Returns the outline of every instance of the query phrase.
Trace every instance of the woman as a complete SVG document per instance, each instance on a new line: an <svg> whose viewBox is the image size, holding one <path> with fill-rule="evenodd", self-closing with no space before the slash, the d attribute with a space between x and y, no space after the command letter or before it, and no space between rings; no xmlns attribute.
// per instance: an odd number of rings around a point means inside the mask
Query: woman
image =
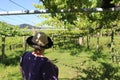
<svg viewBox="0 0 120 80"><path fill-rule="evenodd" d="M58 80L58 67L51 62L48 58L44 56L44 53L45 49L51 48L53 45L53 43L51 39L46 34L42 32L39 32L37 33L33 36L28 37L26 41L28 45L30 45L33 49L34 47L34 51L32 52L25 52L22 56L20 62L21 70L24 80Z"/></svg>

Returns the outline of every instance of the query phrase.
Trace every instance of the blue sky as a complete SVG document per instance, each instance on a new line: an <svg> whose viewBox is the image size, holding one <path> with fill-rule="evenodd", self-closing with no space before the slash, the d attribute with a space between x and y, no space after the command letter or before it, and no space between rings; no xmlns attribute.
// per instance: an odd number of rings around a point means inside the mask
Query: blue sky
<svg viewBox="0 0 120 80"><path fill-rule="evenodd" d="M26 10L26 9L31 10L38 10L33 6L33 2L34 3L40 4L39 0L1 0L0 3L0 12L3 11L13 11ZM31 14L27 15L14 15L0 16L0 21L4 21L10 24L17 25L26 23L27 24L35 25L35 24L39 23L45 19L43 19L38 17L38 14ZM20 6L17 5L13 3L14 2L20 5ZM22 8L23 6L25 8ZM20 7L21 5L22 7Z"/></svg>

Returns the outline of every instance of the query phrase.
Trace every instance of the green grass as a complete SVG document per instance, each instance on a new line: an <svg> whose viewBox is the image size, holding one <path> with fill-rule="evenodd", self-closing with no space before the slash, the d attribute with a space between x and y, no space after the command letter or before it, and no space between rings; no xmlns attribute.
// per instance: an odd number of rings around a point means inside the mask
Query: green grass
<svg viewBox="0 0 120 80"><path fill-rule="evenodd" d="M110 41L108 37L104 37L100 38L100 46L102 46L102 51L98 52L97 52L95 48L96 48L96 38L92 38L91 40L92 42L90 43L91 45L89 50L82 46L78 46L70 44L68 47L64 46L61 48L52 49L52 48L45 51L45 56L49 58L52 62L58 66L59 70L59 80L95 80L119 80L120 72L120 68L119 64L113 63L111 63L110 58L109 48L107 48L107 45ZM0 80L22 80L22 78L21 76L19 63L20 55L22 55L24 50L20 49L17 49L12 51L6 50L6 55L5 64L0 63ZM120 43L118 42L119 38L120 37L115 37L115 41L116 47L114 48L118 49ZM31 50L31 48L30 48L26 50ZM1 56L1 52L0 54ZM85 44L86 46L86 43Z"/></svg>
<svg viewBox="0 0 120 80"><path fill-rule="evenodd" d="M18 50L14 51L6 51L6 55L4 63L5 64L1 63L0 66L0 80L22 80L20 72L19 59L20 59L21 51L19 48Z"/></svg>
<svg viewBox="0 0 120 80"><path fill-rule="evenodd" d="M97 54L93 51L95 50L85 50L85 49L79 53L74 55L72 54L74 49L75 50L78 50L75 48L74 47L72 51L72 48L71 50L67 49L59 49L53 50L55 49L49 49L45 51L45 56L49 58L52 62L58 66L59 70L59 79L62 80L75 80L79 78L84 78L86 79L82 79L80 80L85 80L90 77L87 77L87 75L92 74L88 71L94 72L94 70L91 70L98 67L99 70L99 66L104 66L100 64L102 63L100 62L110 62L109 58L108 58L105 56L106 59L103 60L102 57L104 57L104 55L99 55L99 57L94 56L93 55ZM19 49L18 50L12 51L7 51L6 59L5 64L0 64L0 80L22 80L22 78L20 73L19 60L21 54L22 56L23 52L23 51ZM95 61L93 58L95 57ZM95 73L97 74L97 70Z"/></svg>
<svg viewBox="0 0 120 80"><path fill-rule="evenodd" d="M18 65L14 66L10 65L11 66L0 66L1 67L0 70L1 71L0 74L0 80L23 80L21 78L20 69L19 71L19 66Z"/></svg>
<svg viewBox="0 0 120 80"><path fill-rule="evenodd" d="M49 49L45 51L45 56L49 58L52 62L58 66L59 70L59 78L62 79L69 79L76 78L78 75L78 71L77 73L78 69L77 71L76 66L80 66L83 63L80 63L86 60L89 60L88 56L86 53L85 55L83 51L81 54L82 56L79 55L75 56L71 55L71 51L69 50L63 50L59 49L55 50L51 49ZM19 65L19 59L21 54L23 54L21 50L18 49L18 50L10 52L10 51L7 52L5 64L0 64L0 80L3 80L4 77L4 80L21 80L21 76L19 68L20 68Z"/></svg>

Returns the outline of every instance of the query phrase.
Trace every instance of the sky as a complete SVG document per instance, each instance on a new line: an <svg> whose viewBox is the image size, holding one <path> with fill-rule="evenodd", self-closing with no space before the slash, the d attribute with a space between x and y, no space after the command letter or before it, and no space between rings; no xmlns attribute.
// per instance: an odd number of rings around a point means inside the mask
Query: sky
<svg viewBox="0 0 120 80"><path fill-rule="evenodd" d="M38 0L1 0L0 3L0 12L3 11L13 11L28 10L39 10L33 6L33 3L41 4L42 3ZM0 21L3 21L8 23L9 24L15 25L26 24L36 25L36 24L41 22L45 20L44 19L39 17L38 18L39 14L28 14L30 15L24 14L26 15L8 15L0 16ZM16 3L19 5L14 4Z"/></svg>

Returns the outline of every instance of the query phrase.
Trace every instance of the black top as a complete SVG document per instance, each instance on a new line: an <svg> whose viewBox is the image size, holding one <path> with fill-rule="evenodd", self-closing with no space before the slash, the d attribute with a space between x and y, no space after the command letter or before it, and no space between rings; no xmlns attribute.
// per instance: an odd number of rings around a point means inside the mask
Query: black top
<svg viewBox="0 0 120 80"><path fill-rule="evenodd" d="M32 54L32 52L28 52L24 53L20 60L21 71L23 76L24 80L58 80L58 67L51 62L48 58L44 57L37 57Z"/></svg>

